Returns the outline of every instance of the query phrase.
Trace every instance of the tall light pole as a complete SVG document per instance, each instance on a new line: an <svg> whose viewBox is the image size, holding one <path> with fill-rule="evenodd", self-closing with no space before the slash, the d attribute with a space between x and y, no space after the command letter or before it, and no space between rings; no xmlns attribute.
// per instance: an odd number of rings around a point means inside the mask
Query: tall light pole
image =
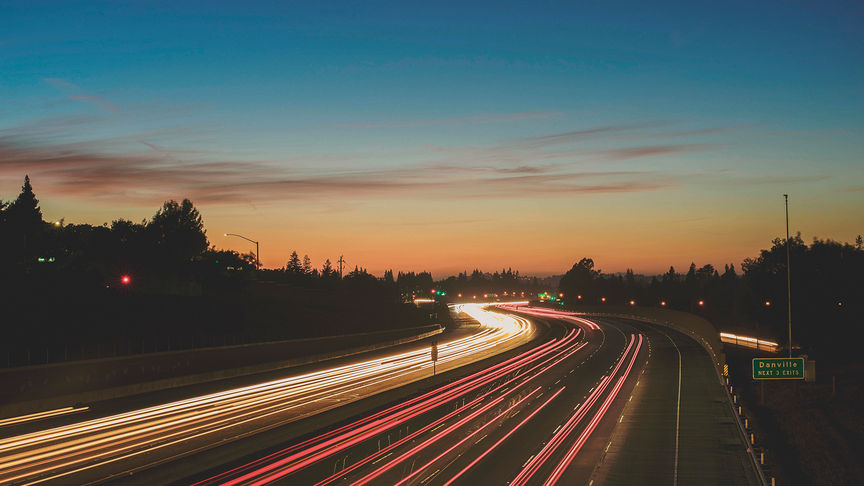
<svg viewBox="0 0 864 486"><path fill-rule="evenodd" d="M789 350L789 357L792 358L792 342L791 319L791 270L790 265L791 261L790 250L791 245L789 231L788 195L789 194L784 194L786 218L786 236L787 270L787 308L788 328Z"/></svg>
<svg viewBox="0 0 864 486"><path fill-rule="evenodd" d="M254 243L256 246L256 270L260 270L260 259L259 246L259 242L238 234L226 233L225 236L232 236L239 237L250 242Z"/></svg>

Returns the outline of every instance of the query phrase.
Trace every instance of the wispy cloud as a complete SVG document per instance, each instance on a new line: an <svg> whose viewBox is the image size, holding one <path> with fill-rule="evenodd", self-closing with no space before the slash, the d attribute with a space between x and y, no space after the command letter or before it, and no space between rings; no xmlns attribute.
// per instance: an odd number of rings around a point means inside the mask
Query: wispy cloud
<svg viewBox="0 0 864 486"><path fill-rule="evenodd" d="M394 128L424 126L455 125L492 123L501 122L523 120L551 118L560 115L560 112L548 111L527 111L525 112L503 113L490 113L458 117L434 119L418 120L376 121L369 121L349 123L341 123L335 124L336 127L355 128Z"/></svg>
<svg viewBox="0 0 864 486"><path fill-rule="evenodd" d="M646 157L677 154L704 150L708 146L703 144L681 144L677 145L643 146L604 150L592 153L609 160L623 160Z"/></svg>
<svg viewBox="0 0 864 486"><path fill-rule="evenodd" d="M603 149L581 146L581 142L610 134L639 133L660 123L613 125L514 139L487 146L425 147L416 163L394 168L368 162L369 157L359 154L348 157L323 154L251 162L226 159L222 155L206 151L169 148L161 143L159 134L126 135L114 138L70 143L50 143L53 131L43 127L64 127L73 120L58 119L33 127L0 130L0 177L20 177L26 172L57 194L96 201L131 200L154 205L168 198L188 197L207 203L251 203L269 201L304 200L322 202L413 197L444 198L555 198L670 190L699 182L695 174L670 173L652 166L629 165L616 171L609 162L673 156L711 148L707 145L690 143L621 146ZM814 180L812 176L794 176L747 178L727 173L715 175L735 183L764 184ZM355 169L361 161L368 169Z"/></svg>
<svg viewBox="0 0 864 486"><path fill-rule="evenodd" d="M69 100L86 102L94 105L103 111L112 112L117 112L121 110L111 101L103 97L95 95L86 91L74 84L62 78L43 78L43 81L64 92Z"/></svg>
<svg viewBox="0 0 864 486"><path fill-rule="evenodd" d="M591 137L595 137L599 135L626 132L632 131L648 127L658 126L662 122L654 122L650 123L613 125L571 131L540 136L523 138L516 141L516 145L525 146L541 146L582 141Z"/></svg>
<svg viewBox="0 0 864 486"><path fill-rule="evenodd" d="M259 162L212 161L182 162L182 157L150 142L142 142L148 149L122 155L101 153L81 145L27 146L0 139L0 176L19 177L26 172L57 194L96 200L136 200L152 204L169 197L189 197L203 202L226 203L257 201L376 198L406 197L421 194L431 197L466 198L484 197L531 198L570 195L650 191L673 187L676 183L660 173L629 171L577 172L550 166L521 166L509 168L490 166L453 166L430 164L388 169L359 170L341 169L320 170L280 168L271 163Z"/></svg>
<svg viewBox="0 0 864 486"><path fill-rule="evenodd" d="M830 178L828 175L820 174L804 174L800 175L776 175L754 176L734 176L735 184L744 185L758 185L789 184L815 182L826 180Z"/></svg>

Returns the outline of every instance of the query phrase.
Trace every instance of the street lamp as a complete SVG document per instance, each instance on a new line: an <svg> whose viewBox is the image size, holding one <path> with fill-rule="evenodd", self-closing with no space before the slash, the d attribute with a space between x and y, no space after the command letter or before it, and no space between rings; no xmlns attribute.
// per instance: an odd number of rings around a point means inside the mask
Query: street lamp
<svg viewBox="0 0 864 486"><path fill-rule="evenodd" d="M223 236L232 236L239 237L250 242L254 243L256 246L256 269L260 270L260 259L259 246L259 242L238 234L227 233Z"/></svg>

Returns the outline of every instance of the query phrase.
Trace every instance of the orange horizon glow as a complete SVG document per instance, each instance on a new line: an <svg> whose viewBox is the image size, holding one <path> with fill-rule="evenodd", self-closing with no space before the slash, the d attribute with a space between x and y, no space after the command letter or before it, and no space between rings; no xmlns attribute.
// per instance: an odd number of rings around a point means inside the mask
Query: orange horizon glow
<svg viewBox="0 0 864 486"><path fill-rule="evenodd" d="M320 269L327 258L333 264L344 254L348 271L357 266L381 277L386 270L409 272L430 271L436 279L476 269L491 273L509 267L523 275L543 276L562 275L583 257L593 258L597 268L607 273L623 272L630 267L638 274L653 275L665 273L672 266L683 274L691 262L719 267L732 263L740 274L742 260L755 257L785 232L782 203L768 197L757 202L742 219L740 204L709 210L709 206L720 203L715 198L695 199L691 205L675 204L677 198L693 199L693 195L657 193L585 196L552 200L510 199L476 200L459 193L448 199L416 200L400 195L364 198L351 205L338 198L331 203L279 201L250 204L195 203L202 215L211 246L246 253L255 251L254 245L223 234L238 233L259 241L262 268L282 268L293 251L310 257L314 267ZM153 197L151 202L116 203L66 195L49 179L32 177L45 220L98 225L122 218L137 221L151 217L167 197ZM793 229L806 227L805 240L814 236L852 242L858 229L853 218L843 218L837 213L821 214L816 204L793 211ZM21 186L19 180L3 179L3 199ZM579 214L579 223L561 224L562 215ZM584 211L597 204L605 204L605 211Z"/></svg>

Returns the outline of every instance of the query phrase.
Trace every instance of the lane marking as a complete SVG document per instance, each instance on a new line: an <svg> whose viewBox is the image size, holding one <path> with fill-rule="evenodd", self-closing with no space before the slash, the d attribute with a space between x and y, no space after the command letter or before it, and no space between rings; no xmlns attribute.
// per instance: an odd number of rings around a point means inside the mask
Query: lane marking
<svg viewBox="0 0 864 486"><path fill-rule="evenodd" d="M677 404L676 408L675 449L673 480L673 486L677 486L679 454L679 438L680 416L681 394L682 372L682 356L680 350L675 342L669 335L662 331L660 331L674 346L678 354L679 370L678 368Z"/></svg>

